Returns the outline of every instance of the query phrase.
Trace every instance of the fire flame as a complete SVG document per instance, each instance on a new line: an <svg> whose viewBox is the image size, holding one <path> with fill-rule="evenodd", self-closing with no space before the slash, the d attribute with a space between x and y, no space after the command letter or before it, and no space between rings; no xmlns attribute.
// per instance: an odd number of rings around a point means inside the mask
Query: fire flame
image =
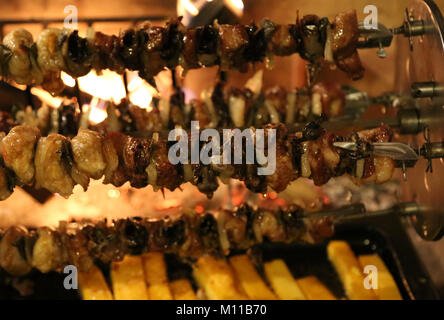
<svg viewBox="0 0 444 320"><path fill-rule="evenodd" d="M87 111L90 110L89 116L89 120L94 124L97 124L103 122L107 117L107 113L105 109L105 104L96 97L94 97L91 101L89 105L83 105L83 111Z"/></svg>
<svg viewBox="0 0 444 320"><path fill-rule="evenodd" d="M45 90L36 87L32 87L31 89L31 93L39 98L42 102L46 102L49 106L56 108L60 107L63 101L63 99L55 97L54 97L49 93Z"/></svg>
<svg viewBox="0 0 444 320"><path fill-rule="evenodd" d="M105 120L107 116L104 101L109 101L116 104L120 103L121 100L126 97L126 92L122 76L114 72L107 70L103 70L100 76L93 70L85 76L78 78L79 89L84 92L90 94L93 98L90 103L82 105L82 110L90 111L89 119L93 124L97 124ZM139 77L136 72L128 72L128 97L131 103L147 110L152 110L150 105L153 95L156 94L156 90L146 82ZM51 96L43 90L35 88L37 96L49 104L54 107L59 107L63 100ZM75 87L75 79L62 71L61 77L66 86Z"/></svg>
<svg viewBox="0 0 444 320"><path fill-rule="evenodd" d="M129 81L127 86L129 93L129 99L131 103L149 111L153 108L150 105L153 96L157 93L155 89L145 81L140 78L135 72L128 72L128 77Z"/></svg>
<svg viewBox="0 0 444 320"><path fill-rule="evenodd" d="M113 102L117 104L126 96L125 88L123 82L122 77L116 73L108 70L103 70L101 75L99 77L97 73L93 70L86 75L82 77L78 78L78 81L80 90L100 99Z"/></svg>

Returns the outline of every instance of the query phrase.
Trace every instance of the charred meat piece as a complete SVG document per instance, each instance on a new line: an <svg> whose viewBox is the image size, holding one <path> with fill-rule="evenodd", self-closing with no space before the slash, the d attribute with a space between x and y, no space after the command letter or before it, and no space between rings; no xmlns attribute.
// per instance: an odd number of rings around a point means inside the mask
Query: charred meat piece
<svg viewBox="0 0 444 320"><path fill-rule="evenodd" d="M125 169L130 182L131 186L140 188L145 187L148 183L148 178L145 169L149 165L151 154L152 147L151 146L151 141L148 139L129 137L128 138L125 143L122 155Z"/></svg>
<svg viewBox="0 0 444 320"><path fill-rule="evenodd" d="M197 29L189 29L184 33L183 44L183 50L181 55L179 59L181 65L185 71L192 69L199 68L199 63L197 51Z"/></svg>
<svg viewBox="0 0 444 320"><path fill-rule="evenodd" d="M74 29L68 36L62 47L62 53L64 57L65 66L64 71L68 74L73 77L80 77L86 75L92 69L91 62L93 52L91 46L86 38L82 38L78 35L78 31Z"/></svg>
<svg viewBox="0 0 444 320"><path fill-rule="evenodd" d="M107 167L105 170L105 178L104 183L110 183L115 186L118 187L124 184L130 178L126 170L124 162L124 149L128 139L131 138L119 132L111 132L106 136L104 144L104 152L105 158L107 162Z"/></svg>
<svg viewBox="0 0 444 320"><path fill-rule="evenodd" d="M145 170L148 176L148 183L152 186L155 191L161 188L165 188L170 190L174 190L179 187L182 182L182 179L180 170L180 166L174 165L169 161L168 157L168 153L167 142L164 140L159 140L154 142L152 146L152 152L149 164Z"/></svg>
<svg viewBox="0 0 444 320"><path fill-rule="evenodd" d="M248 43L246 49L245 47L244 56L245 60L251 62L255 63L256 62L260 62L264 61L267 51L267 47L268 43L265 36L265 32L264 28L259 28L254 24L245 27L248 37Z"/></svg>
<svg viewBox="0 0 444 320"><path fill-rule="evenodd" d="M112 35L106 35L100 32L96 32L94 38L92 42L92 46L94 54L92 60L92 65L95 70L99 72L104 69L109 69L118 73L122 74L125 68L124 62L119 55L118 49L119 41L119 37Z"/></svg>
<svg viewBox="0 0 444 320"><path fill-rule="evenodd" d="M324 47L326 39L326 29L328 25L328 20L325 18L320 18L315 15L305 15L298 23L298 33L301 39L301 45L300 54L303 59L310 61L315 61L318 59L323 57L324 53Z"/></svg>
<svg viewBox="0 0 444 320"><path fill-rule="evenodd" d="M248 44L248 35L244 27L240 25L216 25L215 27L218 31L219 37L218 50L217 50L220 61L221 70L226 71L230 69L236 69L242 72L246 72L248 70L248 66L243 54Z"/></svg>
<svg viewBox="0 0 444 320"><path fill-rule="evenodd" d="M143 223L141 223L141 219L137 218L130 219L122 220L117 221L115 228L120 235L119 238L122 246L122 250L131 254L140 254L146 251L148 244L149 235L147 229Z"/></svg>
<svg viewBox="0 0 444 320"><path fill-rule="evenodd" d="M214 27L210 25L205 25L205 26L195 28L196 32L195 36L196 42L196 48L198 60L199 65L207 67L210 67L218 63L218 57L217 53L218 47L218 30Z"/></svg>
<svg viewBox="0 0 444 320"><path fill-rule="evenodd" d="M126 68L130 70L136 70L140 69L141 65L140 57L143 45L144 36L140 30L128 29L121 33L119 38L118 47L119 55L124 62Z"/></svg>

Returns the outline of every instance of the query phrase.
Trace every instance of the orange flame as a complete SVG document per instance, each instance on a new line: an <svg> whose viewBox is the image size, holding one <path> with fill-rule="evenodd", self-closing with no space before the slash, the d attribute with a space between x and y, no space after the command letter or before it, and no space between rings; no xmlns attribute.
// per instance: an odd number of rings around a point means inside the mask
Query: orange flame
<svg viewBox="0 0 444 320"><path fill-rule="evenodd" d="M63 101L64 100L60 98L54 97L49 93L45 90L44 90L40 88L34 87L32 88L31 89L31 93L36 96L43 102L47 103L50 106L56 108L60 107Z"/></svg>

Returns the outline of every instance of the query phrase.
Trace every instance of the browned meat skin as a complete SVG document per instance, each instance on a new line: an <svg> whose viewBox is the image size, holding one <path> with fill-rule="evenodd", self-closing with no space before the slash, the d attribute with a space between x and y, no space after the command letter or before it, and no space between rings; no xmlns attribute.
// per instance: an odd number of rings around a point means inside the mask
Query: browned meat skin
<svg viewBox="0 0 444 320"><path fill-rule="evenodd" d="M90 255L88 245L88 239L84 233L76 230L75 225L71 226L66 222L61 222L56 234L54 235L60 235L60 237L64 250L63 254L66 254L66 257L63 263L70 262L68 263L76 266L82 271L88 271L94 264L93 257ZM59 260L63 260L63 257Z"/></svg>
<svg viewBox="0 0 444 320"><path fill-rule="evenodd" d="M151 155L152 150L151 143L151 139L144 139L140 138L128 137L124 146L122 157L123 157L124 165L127 174L130 178L129 179L131 186L140 188L146 186L148 182L147 177L145 170L149 163Z"/></svg>
<svg viewBox="0 0 444 320"><path fill-rule="evenodd" d="M348 57L355 53L356 47L357 42L359 37L358 22L357 15L355 10L350 10L336 15L332 23L333 29L332 50L335 58L339 59Z"/></svg>
<svg viewBox="0 0 444 320"><path fill-rule="evenodd" d="M302 168L302 172L307 171L311 173L311 177L313 180L314 184L319 186L328 182L330 178L336 175L335 173L336 169L340 162L340 156L333 146L335 136L332 134L323 133L317 140L306 142L304 152L307 156L308 162L301 163L302 166L308 166L308 168Z"/></svg>
<svg viewBox="0 0 444 320"><path fill-rule="evenodd" d="M22 84L38 83L53 94L61 92L64 86L59 71L64 71L75 77L87 74L93 68L99 73L104 69L109 69L121 74L126 69L139 71L140 76L155 85L154 76L166 68L172 69L181 64L185 70L207 66L220 65L222 70L236 69L242 72L247 71L250 63L269 61L273 55L286 56L298 52L303 59L315 62L323 58L326 41L326 33L329 23L327 18L320 18L314 15L306 15L301 19L297 18L295 24L279 25L267 20L259 29L256 25L220 25L216 22L212 25L189 29L183 26L179 18L168 21L164 27L154 26L145 21L139 29L132 28L125 30L118 35L107 35L96 31L92 39L80 38L77 31L69 31L53 28L44 30L37 40L37 53L33 49L33 40L31 34L23 29L14 30L1 50L5 54L12 54L7 70L2 68L2 75ZM350 11L337 15L333 22L332 41L327 60L332 61L331 52L339 67L349 73L355 79L361 77L363 70L356 52L357 30L356 12Z"/></svg>
<svg viewBox="0 0 444 320"><path fill-rule="evenodd" d="M35 169L34 164L34 156L37 143L40 136L40 131L38 128L27 126L17 126L12 128L6 137L1 140L0 145L0 152L5 166L14 171L14 172L22 184L31 184L34 180Z"/></svg>
<svg viewBox="0 0 444 320"><path fill-rule="evenodd" d="M278 56L288 56L296 53L298 49L298 45L295 40L293 35L291 34L292 30L296 26L292 25L277 25L269 44L269 51Z"/></svg>
<svg viewBox="0 0 444 320"><path fill-rule="evenodd" d="M152 26L149 23L142 26L141 30L145 32L147 41L144 45L144 49L142 53L141 59L143 67L140 73L141 77L152 83L154 76L165 68L167 63L162 57L162 51L161 51L164 40L164 28Z"/></svg>
<svg viewBox="0 0 444 320"><path fill-rule="evenodd" d="M247 71L248 67L247 63L243 57L243 53L248 43L248 36L244 26L238 25L216 25L219 35L219 39L218 54L220 58L221 62L221 70L226 71L230 69L237 69L240 71Z"/></svg>
<svg viewBox="0 0 444 320"><path fill-rule="evenodd" d="M360 139L364 141L373 143L380 142L390 142L393 136L393 132L391 128L387 125L381 125L379 127L367 130L360 131L357 133Z"/></svg>
<svg viewBox="0 0 444 320"><path fill-rule="evenodd" d="M359 55L357 51L356 51L350 56L345 58L339 59L336 62L338 67L345 72L350 76L352 80L357 80L361 79L364 75L365 70L361 63Z"/></svg>
<svg viewBox="0 0 444 320"><path fill-rule="evenodd" d="M59 268L63 268L66 261L66 256L65 249L61 240L60 236L58 232L47 227L42 227L37 230L35 236L34 243L32 248L31 261L32 266L40 271L44 273L54 270L58 270Z"/></svg>
<svg viewBox="0 0 444 320"><path fill-rule="evenodd" d="M191 69L199 68L199 64L198 57L196 49L197 44L196 41L196 29L189 29L185 32L184 39L184 48L182 54L181 66L186 70Z"/></svg>
<svg viewBox="0 0 444 320"><path fill-rule="evenodd" d="M117 55L116 48L119 41L119 37L112 35L107 35L100 32L96 32L94 37L93 44L93 50L95 54L93 55L92 64L93 68L100 72L101 70L105 69L109 69L118 73L123 73L125 67L123 63Z"/></svg>
<svg viewBox="0 0 444 320"><path fill-rule="evenodd" d="M149 176L154 168L156 170L155 178L149 179L152 180L154 189L161 188L166 188L170 190L174 190L179 187L182 183L182 178L178 170L181 167L178 165L174 165L169 161L168 156L168 149L165 141L159 141L154 143L152 152L151 161L149 165L145 167L147 172Z"/></svg>
<svg viewBox="0 0 444 320"><path fill-rule="evenodd" d="M13 227L6 230L2 237L0 241L0 267L9 273L13 275L20 276L24 275L30 272L32 267L26 260L26 259L20 251L20 245L24 245L24 238L27 233L27 229L20 227Z"/></svg>
<svg viewBox="0 0 444 320"><path fill-rule="evenodd" d="M123 156L125 144L130 137L118 132L112 132L107 135L105 139L105 147L106 149L105 156L109 162L107 163L112 165L106 169L105 183L110 183L117 187L122 185L130 179L126 171Z"/></svg>
<svg viewBox="0 0 444 320"><path fill-rule="evenodd" d="M106 165L102 150L102 137L96 132L85 129L80 129L77 135L71 141L71 145L74 159L79 169L93 179L97 179L101 178L104 172Z"/></svg>
<svg viewBox="0 0 444 320"><path fill-rule="evenodd" d="M333 27L333 37L331 45L334 58L338 67L349 75L353 80L357 80L363 77L365 71L361 63L356 46L359 36L357 15L355 10L349 10L351 11L344 12L337 15L332 23Z"/></svg>
<svg viewBox="0 0 444 320"><path fill-rule="evenodd" d="M59 271L68 264L76 265L82 271L90 270L96 258L105 263L121 260L127 254L140 254L152 251L157 251L176 254L183 257L196 258L206 253L219 254L229 254L231 250L244 250L265 241L294 242L316 242L332 235L334 226L323 219L311 219L299 216L304 212L299 208L294 206L275 211L256 209L244 205L232 211L223 210L199 215L192 211L186 212L179 218L175 219L152 220L140 218L133 218L117 220L110 223L106 221L93 222L61 222L55 230L43 226L35 231L29 231L24 228L12 227L0 235L0 266L8 272L15 275L25 275L34 267L43 272Z"/></svg>
<svg viewBox="0 0 444 320"><path fill-rule="evenodd" d="M154 108L149 113L144 109L134 105L129 105L128 110L134 120L137 131L142 132L152 132L159 131L163 129L161 120L159 110L158 108Z"/></svg>
<svg viewBox="0 0 444 320"><path fill-rule="evenodd" d="M111 132L105 137L88 130L80 130L79 134L71 141L62 135L54 134L39 139L34 157L32 149L28 164L35 167L35 186L67 197L71 194L75 184L79 184L86 190L90 179L105 175L104 183L110 183L118 187L129 181L133 187L141 188L149 184L156 190L164 188L171 190L178 188L181 184L189 181L210 198L219 185L217 176L224 180L232 178L245 182L246 186L255 192L264 192L268 186L277 192L285 190L289 183L300 176L313 179L316 185L323 185L332 177L351 172L353 165L362 169L353 175L364 182L371 181L381 183L390 179L394 169L394 162L388 158L371 158L358 160L333 146L334 141L344 139L326 131L315 122L310 122L302 132L289 134L285 125L278 123L264 126L265 132L265 141L268 141L268 129L276 129L276 167L272 174L264 176L257 175L259 163L248 164L220 165L211 164L173 165L168 158L168 142L157 133L151 138L137 138L118 132ZM392 133L388 125L351 135L350 139L366 142L375 142L390 141ZM0 198L8 197L14 186L16 177L12 170L6 169L0 172ZM37 130L22 125L25 134L30 130ZM9 135L19 134L14 128ZM267 146L264 151L267 155L270 150Z"/></svg>
<svg viewBox="0 0 444 320"><path fill-rule="evenodd" d="M362 182L368 183L369 182L383 183L389 181L392 177L395 166L394 162L391 158L387 157L372 157L365 159L363 176L362 177ZM364 131L358 132L358 138L366 142L376 143L377 142L388 142L392 140L393 132L388 125L382 125L380 127Z"/></svg>
<svg viewBox="0 0 444 320"><path fill-rule="evenodd" d="M67 164L67 156L65 151L66 145L70 141L65 137L58 134L50 134L49 136L40 138L36 149L34 162L36 170L35 176L36 186L38 188L44 188L51 192L60 194L62 196L69 197L72 193L75 183L70 174Z"/></svg>

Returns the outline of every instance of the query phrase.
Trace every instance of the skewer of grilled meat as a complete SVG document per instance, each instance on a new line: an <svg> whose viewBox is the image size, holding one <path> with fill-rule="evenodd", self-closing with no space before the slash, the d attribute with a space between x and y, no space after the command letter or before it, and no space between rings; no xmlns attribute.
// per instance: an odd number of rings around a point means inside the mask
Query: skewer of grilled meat
<svg viewBox="0 0 444 320"><path fill-rule="evenodd" d="M169 150L173 143L162 138L156 133L150 138L137 138L118 132L112 132L104 136L88 129L81 129L76 137L71 140L61 134L51 134L46 137L39 137L37 128L26 126L16 126L0 142L1 166L4 177L0 181L0 199L7 199L15 185L29 184L44 188L68 198L75 185L80 184L86 191L90 178L97 179L104 176L104 182L119 186L128 181L133 187L140 188L149 184L156 190L165 188L172 190L189 181L210 198L219 185L218 176L223 182L230 178L246 182L246 186L255 192L262 193L269 187L277 192L285 190L289 183L299 177L311 178L316 185L322 185L333 177L348 174L355 177L357 183L372 181L383 183L391 178L394 168L393 159L382 157L373 157L365 159L359 159L333 146L333 143L345 139L325 131L316 121L307 124L303 132L289 133L283 124L270 124L265 126L265 142L270 128L276 132L276 169L268 175L258 175L258 171L261 167L258 160L260 148L253 148L254 158L253 163L245 163L246 146L243 142L241 164L236 164L232 157L230 164L222 161L218 163L214 160L207 164L192 164L189 151L188 163L171 164L168 156ZM377 128L353 134L350 138L358 142L389 142L393 133L386 125ZM231 157L236 154L235 143L231 143ZM199 151L211 141L202 141ZM220 156L224 156L223 146L219 146ZM267 154L268 148L265 143L263 153ZM188 148L193 144L188 139Z"/></svg>
<svg viewBox="0 0 444 320"><path fill-rule="evenodd" d="M262 80L255 75L247 82L247 86L242 89L231 88L224 94L222 84L218 83L213 89L203 91L200 99L195 99L185 104L183 91L177 88L175 93L168 99L160 98L153 99L150 110L133 105L125 98L117 105L108 104L108 118L104 122L94 126L89 125L88 113L81 113L76 103L64 104L55 109L45 105L35 111L29 108L15 112L15 122L8 113L0 114L0 126L6 134L14 124L37 125L44 136L49 133L59 133L66 136L72 137L76 135L79 128L89 128L101 132L120 131L124 133L130 133L147 134L163 130L173 129L178 126L187 130L192 120L198 120L201 128L229 128L260 127L268 123L284 123L288 125L304 122L325 115L330 119L343 115L345 100L345 95L341 87L337 84L320 82L312 87L293 90L287 90L279 86L269 88L264 91L261 90Z"/></svg>
<svg viewBox="0 0 444 320"><path fill-rule="evenodd" d="M58 228L40 227L34 230L20 227L11 227L3 231L0 237L0 267L12 275L23 276L35 268L44 273L55 270L61 270L68 264L76 265L80 270L86 271L98 260L104 263L122 260L126 254L136 255L148 252L158 251L168 253L174 253L184 258L192 259L206 253L228 255L231 250L245 250L265 241L290 243L296 242L315 243L333 235L333 225L330 218L308 218L303 216L303 210L294 206L283 209L272 210L254 209L246 204L232 211L222 210L200 214L188 210L176 219L166 218L159 220L151 220L147 218L132 218L115 220L110 223L105 220L97 222L60 222Z"/></svg>
<svg viewBox="0 0 444 320"><path fill-rule="evenodd" d="M358 40L358 25L356 12L352 10L337 15L331 23L325 18L309 15L297 19L295 24L283 25L276 24L268 20L264 20L259 27L255 25L225 25L216 23L188 30L179 19L170 20L165 27L155 26L144 22L139 29L129 29L118 35L107 35L100 32L90 33L87 38L80 37L77 31L53 28L44 30L39 36L35 44L30 33L23 29L14 30L6 36L0 51L2 64L2 76L22 84L40 84L52 94L58 94L64 88L59 72L64 71L74 77L85 75L92 69L99 71L106 69L121 73L126 69L138 71L141 77L155 86L154 76L166 68L172 69L180 65L186 70L219 65L222 71L232 69L247 71L250 63L264 62L271 67L273 56L288 56L297 52L305 59L315 63L323 59L330 62L346 72L354 79L362 78L364 72L356 48Z"/></svg>

